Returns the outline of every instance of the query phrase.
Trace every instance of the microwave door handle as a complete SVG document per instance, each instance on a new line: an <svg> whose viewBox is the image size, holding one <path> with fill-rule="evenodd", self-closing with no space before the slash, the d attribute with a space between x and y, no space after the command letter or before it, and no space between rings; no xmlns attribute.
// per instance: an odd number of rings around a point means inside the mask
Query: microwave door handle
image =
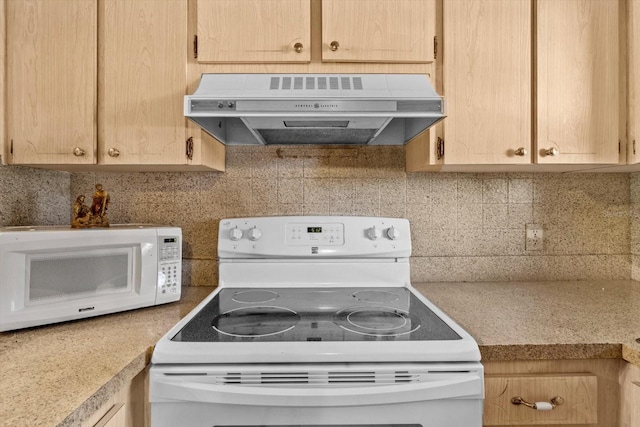
<svg viewBox="0 0 640 427"><path fill-rule="evenodd" d="M469 374L462 376L456 376L412 384L370 385L359 387L312 387L306 388L294 387L245 386L213 384L202 382L181 381L173 377L171 381L161 379L154 383L151 395L151 402L170 401L179 401L228 404L253 406L318 407L374 405L394 403L402 403L450 398L479 397L483 396L483 383L482 376L478 374Z"/></svg>

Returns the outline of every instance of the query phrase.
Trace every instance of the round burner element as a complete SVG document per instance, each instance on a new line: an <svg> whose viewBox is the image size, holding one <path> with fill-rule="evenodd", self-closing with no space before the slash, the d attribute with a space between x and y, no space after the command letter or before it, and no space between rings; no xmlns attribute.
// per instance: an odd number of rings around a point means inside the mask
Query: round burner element
<svg viewBox="0 0 640 427"><path fill-rule="evenodd" d="M220 333L230 336L253 338L274 335L283 333L295 327L300 320L300 316L294 311L286 308L273 306L259 306L257 307L243 307L227 311L215 317L212 322L212 328Z"/></svg>
<svg viewBox="0 0 640 427"><path fill-rule="evenodd" d="M377 306L378 307L366 306L361 306L357 307L348 307L337 312L335 316L335 322L343 329L353 333L375 337L383 337L387 338L396 337L409 334L419 329L421 325L418 320L407 312L396 308Z"/></svg>
<svg viewBox="0 0 640 427"><path fill-rule="evenodd" d="M232 297L232 300L239 303L263 303L270 302L276 300L280 295L276 292L267 290L251 289L253 290L248 290L236 292Z"/></svg>
<svg viewBox="0 0 640 427"><path fill-rule="evenodd" d="M374 331L391 331L399 329L405 326L408 320L402 313L386 311L364 309L350 312L346 318L349 323L357 328Z"/></svg>
<svg viewBox="0 0 640 427"><path fill-rule="evenodd" d="M354 292L353 297L362 302L369 303L383 304L384 303L390 303L399 299L399 296L396 294L388 291L382 290L368 289Z"/></svg>

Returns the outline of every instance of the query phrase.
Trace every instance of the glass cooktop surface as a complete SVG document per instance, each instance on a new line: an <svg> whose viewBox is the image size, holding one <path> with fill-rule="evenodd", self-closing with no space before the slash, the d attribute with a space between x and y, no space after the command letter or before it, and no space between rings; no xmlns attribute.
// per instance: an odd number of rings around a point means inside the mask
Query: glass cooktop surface
<svg viewBox="0 0 640 427"><path fill-rule="evenodd" d="M205 306L173 337L171 341L194 342L253 342L268 341L272 342L333 341L407 341L458 340L462 338L409 290L401 287L369 288L343 288L224 288Z"/></svg>

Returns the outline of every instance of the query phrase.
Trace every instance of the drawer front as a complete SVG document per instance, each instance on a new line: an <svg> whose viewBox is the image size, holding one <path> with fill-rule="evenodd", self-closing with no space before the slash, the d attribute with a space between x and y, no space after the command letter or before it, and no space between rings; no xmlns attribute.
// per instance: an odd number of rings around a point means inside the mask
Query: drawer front
<svg viewBox="0 0 640 427"><path fill-rule="evenodd" d="M558 425L567 424L597 424L597 376L589 373L569 374L564 374L490 375L485 375L485 392L484 425L489 426L541 425L550 424ZM522 404L518 405L512 403L512 398L519 397L528 402L550 402L556 395L564 401L551 410L545 411L530 408Z"/></svg>

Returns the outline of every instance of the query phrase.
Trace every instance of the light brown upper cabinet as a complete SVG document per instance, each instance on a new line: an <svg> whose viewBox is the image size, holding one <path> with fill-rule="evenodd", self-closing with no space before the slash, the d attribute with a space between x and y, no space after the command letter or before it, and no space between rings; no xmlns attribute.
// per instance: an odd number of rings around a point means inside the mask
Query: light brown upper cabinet
<svg viewBox="0 0 640 427"><path fill-rule="evenodd" d="M310 0L197 0L197 54L199 63L298 63L319 60L323 62L427 63L434 61L434 47L436 0L321 0L321 8L314 9ZM318 28L317 39L314 38L313 28ZM318 58L312 52L318 52Z"/></svg>
<svg viewBox="0 0 640 427"><path fill-rule="evenodd" d="M244 63L261 62L309 62L311 49L311 13L310 0L197 0L197 39L198 61L203 63L216 62L240 62Z"/></svg>
<svg viewBox="0 0 640 427"><path fill-rule="evenodd" d="M56 0L9 0L7 5L8 109L8 138L13 148L7 163L31 165L70 170L90 170L97 165L105 170L224 170L224 146L211 138L190 138L183 112L183 98L187 90L187 4L182 0Z"/></svg>
<svg viewBox="0 0 640 427"><path fill-rule="evenodd" d="M620 122L620 93L619 82L621 69L619 54L619 2L596 0L537 0L536 52L537 134L537 163L582 164L619 163Z"/></svg>
<svg viewBox="0 0 640 427"><path fill-rule="evenodd" d="M629 100L629 133L628 158L628 163L633 164L640 163L640 0L630 0L628 5L629 23L628 31L629 33L628 41L629 45Z"/></svg>
<svg viewBox="0 0 640 427"><path fill-rule="evenodd" d="M443 79L447 118L444 122L444 164L527 164L531 162L531 72L532 68L531 49L531 2L522 0L476 0L472 1L445 1L443 5L443 30L444 34Z"/></svg>
<svg viewBox="0 0 640 427"><path fill-rule="evenodd" d="M186 92L186 56L187 34L186 28L187 10L182 0L101 0L99 17L99 59L98 162L102 164L173 164L185 157L186 124L183 112L183 98Z"/></svg>
<svg viewBox="0 0 640 427"><path fill-rule="evenodd" d="M224 170L225 149L221 143L211 138L200 137L201 130L188 128L183 110L184 96L187 92L187 59L189 42L187 28L187 3L183 0L99 0L98 69L98 164L108 167L136 170Z"/></svg>
<svg viewBox="0 0 640 427"><path fill-rule="evenodd" d="M95 121L97 104L96 88L97 80L97 0L64 0L54 1L32 0L8 0L6 4L7 118L7 139L10 145L8 162L16 164L93 164L96 145L96 125Z"/></svg>
<svg viewBox="0 0 640 427"><path fill-rule="evenodd" d="M435 16L435 0L322 0L322 62L382 62L405 63L426 63L434 60L435 20L427 18Z"/></svg>
<svg viewBox="0 0 640 427"><path fill-rule="evenodd" d="M620 2L616 0L536 0L467 0L443 2L443 59L437 58L437 64L442 64L442 85L447 117L438 128L438 136L442 138L437 144L427 136L419 136L407 144L407 171L444 170L480 171L531 170L570 170L585 165L618 164L624 111L620 74L626 72L620 62Z"/></svg>

